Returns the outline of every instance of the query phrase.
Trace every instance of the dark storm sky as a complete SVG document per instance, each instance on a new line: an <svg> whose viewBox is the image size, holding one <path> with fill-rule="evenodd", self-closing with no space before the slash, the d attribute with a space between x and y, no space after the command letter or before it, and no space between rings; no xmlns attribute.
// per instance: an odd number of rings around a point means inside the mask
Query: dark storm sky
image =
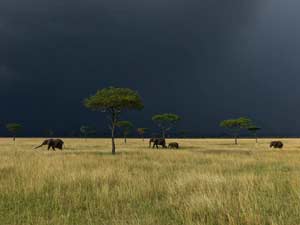
<svg viewBox="0 0 300 225"><path fill-rule="evenodd" d="M265 135L300 135L300 56L299 1L294 0L162 0L12 0L0 0L0 97L1 103L0 120L6 122L21 122L25 128L24 134L37 135L45 128L51 128L61 134L69 130L77 130L83 124L96 124L102 133L106 128L104 115L87 111L82 105L82 100L93 93L98 89L109 86L129 87L139 91L145 103L145 108L142 112L125 115L122 119L131 119L137 127L152 127L151 117L154 113L173 112L184 117L179 129L189 130L195 135L216 135L223 132L217 127L220 120L232 117L245 116L251 117L263 127ZM2 127L0 134L6 133Z"/></svg>

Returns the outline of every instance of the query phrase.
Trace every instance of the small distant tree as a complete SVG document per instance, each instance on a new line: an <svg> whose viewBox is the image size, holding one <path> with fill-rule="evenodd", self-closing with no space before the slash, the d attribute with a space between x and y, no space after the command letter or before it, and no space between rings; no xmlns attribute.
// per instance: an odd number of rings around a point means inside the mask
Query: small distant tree
<svg viewBox="0 0 300 225"><path fill-rule="evenodd" d="M146 128L138 128L137 131L138 135L143 139L144 142L144 137L145 133L149 130Z"/></svg>
<svg viewBox="0 0 300 225"><path fill-rule="evenodd" d="M83 136L85 139L86 141L88 137L92 135L95 135L96 133L96 129L93 127L88 126L84 125L80 127L80 131Z"/></svg>
<svg viewBox="0 0 300 225"><path fill-rule="evenodd" d="M248 127L248 131L252 133L254 136L256 140L256 143L258 143L258 141L257 132L261 130L261 128L254 125L252 125Z"/></svg>
<svg viewBox="0 0 300 225"><path fill-rule="evenodd" d="M6 127L9 132L12 133L13 137L13 141L15 142L16 136L22 129L22 125L17 123L9 123L11 124L7 124Z"/></svg>
<svg viewBox="0 0 300 225"><path fill-rule="evenodd" d="M133 124L129 121L119 121L117 124L118 127L121 128L124 138L124 143L127 143L127 138L130 133L133 129L134 128Z"/></svg>
<svg viewBox="0 0 300 225"><path fill-rule="evenodd" d="M116 150L115 143L115 132L119 119L120 115L123 111L130 110L139 110L143 109L143 104L141 98L137 92L127 88L121 88L109 87L98 91L95 95L91 96L84 101L85 106L89 109L96 111L100 111L108 114L109 122L109 127L111 131L112 147L112 154L115 154Z"/></svg>
<svg viewBox="0 0 300 225"><path fill-rule="evenodd" d="M161 129L162 134L162 138L164 138L166 137L166 133L174 127L181 119L178 115L169 113L165 113L167 114L162 114L154 115L152 118L153 122Z"/></svg>
<svg viewBox="0 0 300 225"><path fill-rule="evenodd" d="M235 144L238 144L238 140L237 142L238 136L239 134L242 129L247 129L251 126L252 122L251 119L245 117L241 117L241 118L225 120L220 123L220 126L228 129L233 133L235 141Z"/></svg>

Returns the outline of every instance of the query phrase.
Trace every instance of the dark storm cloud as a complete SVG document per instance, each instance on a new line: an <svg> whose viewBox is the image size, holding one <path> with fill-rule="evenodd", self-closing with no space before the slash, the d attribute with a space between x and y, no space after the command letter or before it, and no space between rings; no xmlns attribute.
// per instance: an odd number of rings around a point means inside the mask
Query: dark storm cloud
<svg viewBox="0 0 300 225"><path fill-rule="evenodd" d="M292 43L299 42L295 39L288 40L290 47L282 44L285 37L279 30L283 29L288 34L293 28L285 27L286 23L285 15L281 15L281 20L274 19L282 6L279 1L273 0L268 2L243 0L239 1L206 0L202 1L189 0L161 1L129 0L125 1L69 0L54 1L46 0L1 0L0 5L0 64L5 66L6 74L17 74L19 78L0 90L2 101L9 105L0 115L8 120L22 120L35 130L44 129L46 122L59 131L77 129L80 124L97 122L104 127L101 117L83 109L81 102L83 98L93 93L96 89L111 85L126 86L139 90L144 99L146 107L143 113L134 114L136 126L150 126L149 117L156 112L176 112L184 117L183 128L193 130L198 134L211 134L221 132L216 130L218 120L232 116L248 115L254 117L272 132L277 132L271 122L287 116L276 112L274 105L282 110L288 106L286 98L295 100L296 91L289 92L288 84L296 86L294 82L285 82L284 73L295 81L295 75L300 70L297 66L297 51ZM285 126L284 132L288 132L294 121ZM61 127L60 121L64 121L65 127ZM0 75L1 83L5 78ZM284 61L280 54L285 54ZM280 105L275 103L280 98ZM279 22L280 27L274 26Z"/></svg>
<svg viewBox="0 0 300 225"><path fill-rule="evenodd" d="M0 78L2 82L3 80L3 84L5 82L9 82L14 80L18 77L17 76L14 72L4 65L0 65Z"/></svg>

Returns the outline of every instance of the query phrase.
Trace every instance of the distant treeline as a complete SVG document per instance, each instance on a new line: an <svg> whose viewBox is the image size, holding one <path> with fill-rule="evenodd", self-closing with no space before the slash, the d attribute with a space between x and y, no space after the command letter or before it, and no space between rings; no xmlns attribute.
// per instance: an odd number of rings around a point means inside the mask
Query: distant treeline
<svg viewBox="0 0 300 225"><path fill-rule="evenodd" d="M144 107L144 103L142 98L137 91L127 88L108 87L103 89L98 90L95 94L88 97L82 102L84 107L90 110L98 113L100 118L106 118L106 125L107 131L103 126L99 132L94 124L90 125L84 124L77 128L60 133L51 128L49 124L41 124L41 133L37 136L48 137L55 137L94 138L112 138L112 154L116 154L115 138L123 137L126 144L128 138L138 137L143 139L151 137L156 139L159 138L164 140L167 138L234 138L234 143L238 145L238 139L242 137L245 138L254 138L258 144L258 137L273 137L278 135L273 135L265 136L260 133L261 129L252 118L246 117L233 118L215 122L225 131L217 135L212 134L202 135L196 135L192 129L178 128L178 124L185 118L173 113L159 113L152 116L152 123L156 128L155 130L145 126L136 125L134 121L123 120L129 111L141 111ZM0 127L5 127L8 135L13 137L14 142L17 137L26 135L26 127L21 123L16 122L6 123L1 122ZM63 130L63 122L61 128Z"/></svg>

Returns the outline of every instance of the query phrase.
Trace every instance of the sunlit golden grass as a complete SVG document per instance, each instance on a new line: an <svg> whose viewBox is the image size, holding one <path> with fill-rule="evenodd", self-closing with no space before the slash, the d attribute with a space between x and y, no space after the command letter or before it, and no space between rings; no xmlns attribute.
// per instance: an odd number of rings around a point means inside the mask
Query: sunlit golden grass
<svg viewBox="0 0 300 225"><path fill-rule="evenodd" d="M253 224L300 225L300 139L284 139L285 147L282 151L268 149L269 140L263 139L256 145L254 140L241 140L238 146L233 145L233 140L211 139L177 140L183 148L179 150L154 150L148 148L148 143L138 139L129 139L127 145L123 144L123 140L117 140L117 155L111 156L110 151L111 140L107 139L65 139L66 149L62 151L33 150L33 147L39 145L43 139L17 139L16 144L10 139L0 139L0 224L7 225L31 224L36 225L93 225L103 224L108 225L139 224L143 225L178 224L186 225L199 224L215 225L220 224L242 225Z"/></svg>

